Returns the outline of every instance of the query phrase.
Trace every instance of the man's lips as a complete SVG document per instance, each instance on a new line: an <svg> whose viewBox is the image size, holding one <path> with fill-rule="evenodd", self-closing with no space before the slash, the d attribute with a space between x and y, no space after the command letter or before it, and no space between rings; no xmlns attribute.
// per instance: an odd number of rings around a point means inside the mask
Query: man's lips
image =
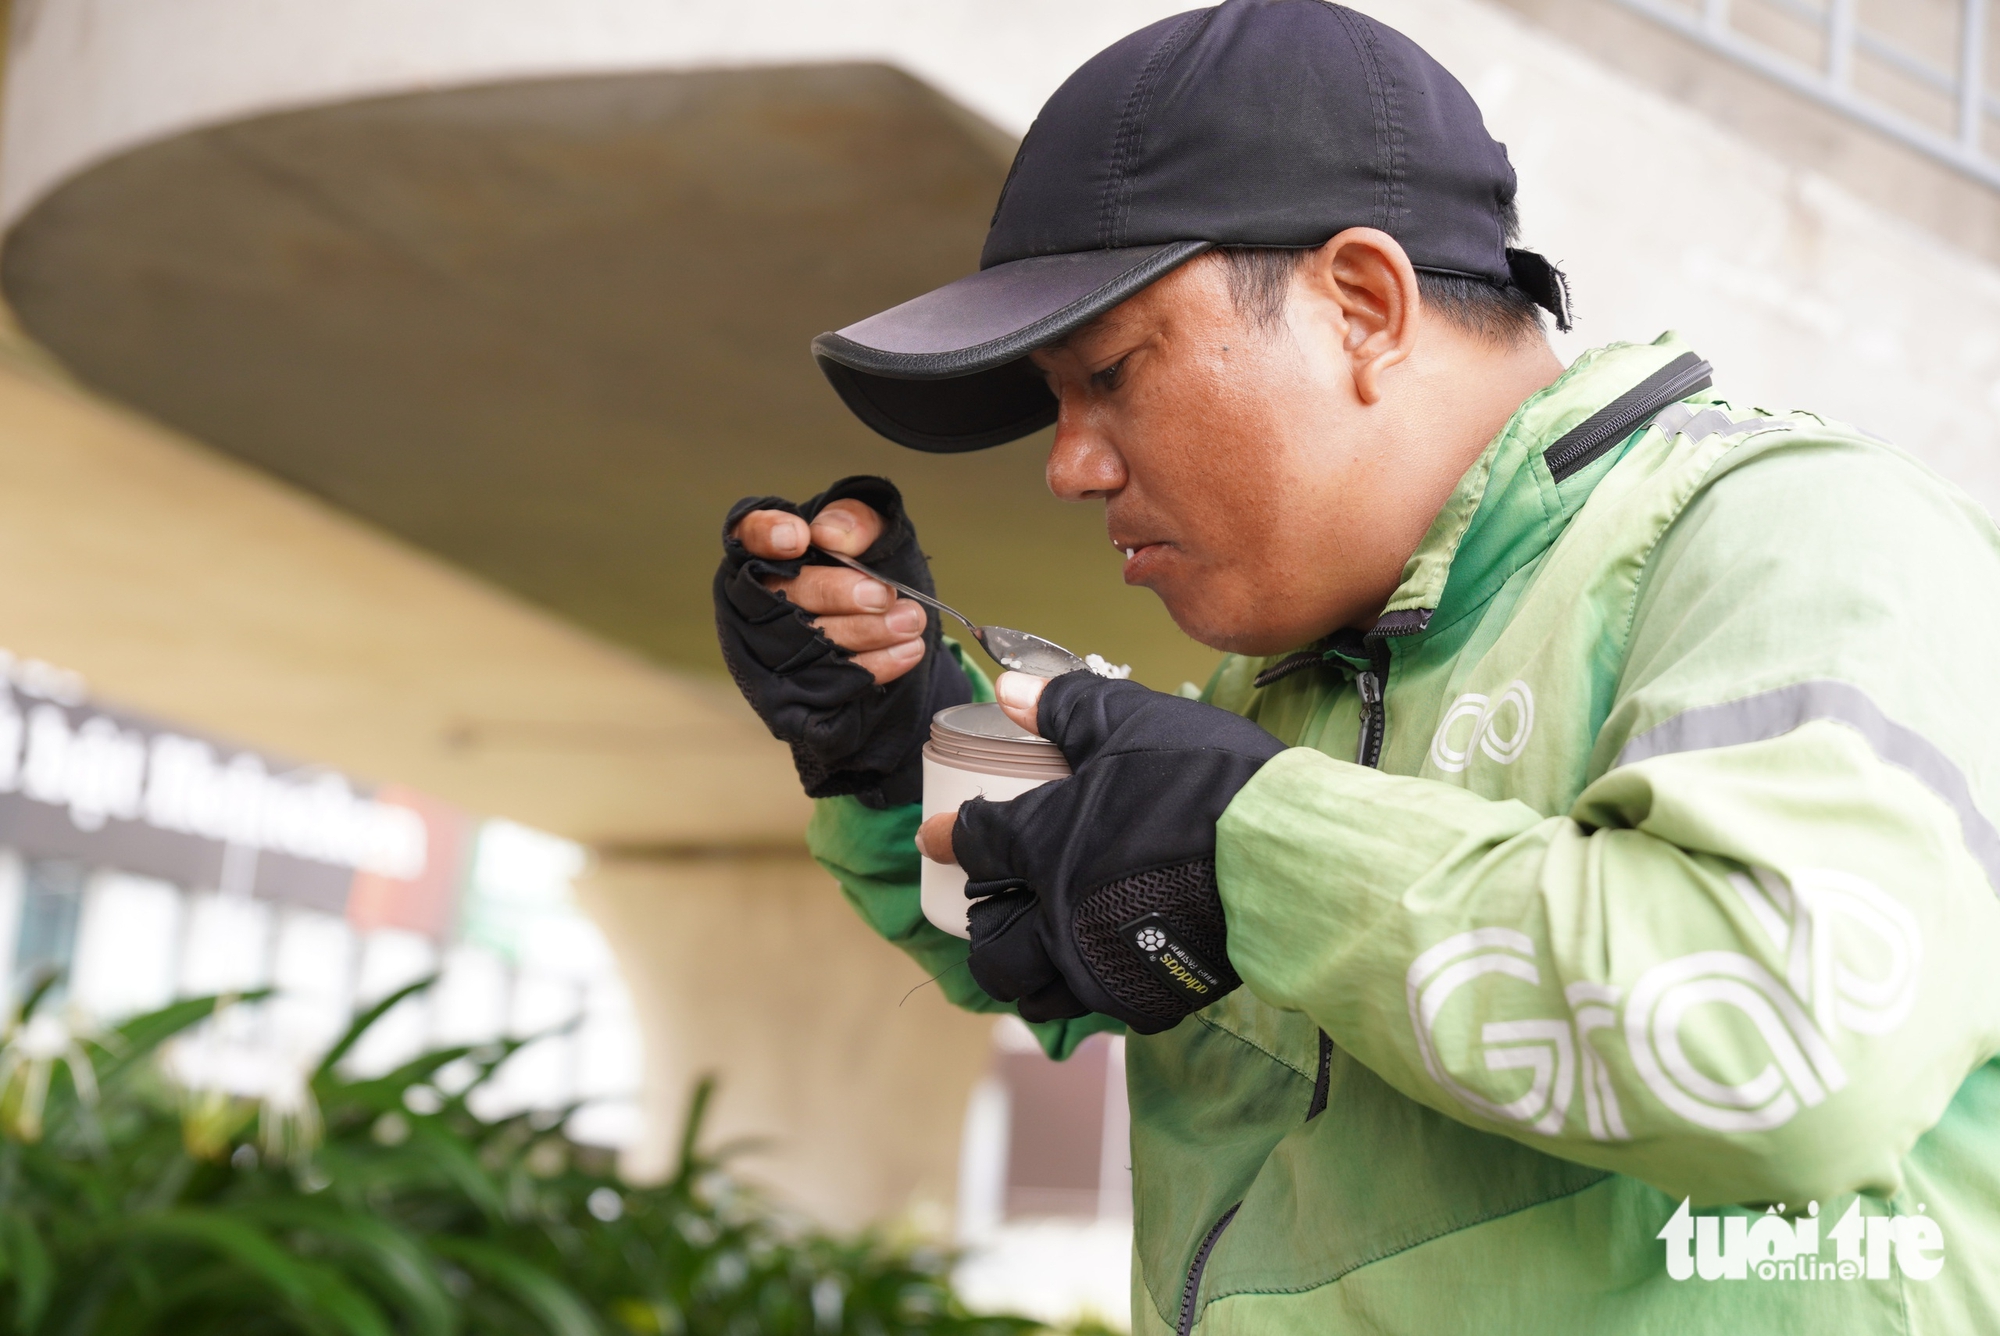
<svg viewBox="0 0 2000 1336"><path fill-rule="evenodd" d="M1172 545L1166 542L1137 542L1119 543L1114 540L1114 544L1124 555L1123 578L1127 584L1139 583L1161 563Z"/></svg>

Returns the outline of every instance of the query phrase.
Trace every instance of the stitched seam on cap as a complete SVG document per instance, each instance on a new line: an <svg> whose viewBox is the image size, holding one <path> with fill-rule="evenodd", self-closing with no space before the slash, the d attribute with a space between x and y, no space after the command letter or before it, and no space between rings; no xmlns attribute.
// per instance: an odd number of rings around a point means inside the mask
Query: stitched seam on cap
<svg viewBox="0 0 2000 1336"><path fill-rule="evenodd" d="M992 216L989 220L989 231L998 224L1009 191L1015 180L1022 161L1025 156L1035 131L1036 123L1031 123L1012 161L996 202Z"/></svg>
<svg viewBox="0 0 2000 1336"><path fill-rule="evenodd" d="M1195 13L1195 22L1176 31L1169 39L1169 49L1147 81L1144 103L1134 128L1133 157L1137 158L1143 146L1146 124L1160 79L1167 67L1211 22L1217 10L1213 8ZM1127 242L1133 191L1130 175L1125 178L1117 226L1118 244L1124 246Z"/></svg>
<svg viewBox="0 0 2000 1336"><path fill-rule="evenodd" d="M1191 12L1176 28L1165 36L1148 59L1130 91L1114 145L1113 158L1100 207L1099 244L1108 250L1122 247L1132 194L1129 170L1143 139L1144 118L1150 109L1152 93L1165 66L1179 53L1193 33L1206 26L1215 10Z"/></svg>
<svg viewBox="0 0 2000 1336"><path fill-rule="evenodd" d="M1399 89L1394 70L1378 62L1378 67L1383 70L1382 78L1385 114L1387 122L1388 188L1388 218L1383 229L1395 234L1398 222L1406 210L1406 170L1405 135L1400 113ZM1379 52L1378 33L1370 26L1366 28L1371 54Z"/></svg>
<svg viewBox="0 0 2000 1336"><path fill-rule="evenodd" d="M1130 142L1134 136L1136 118L1149 80L1162 53L1171 44L1174 33L1170 32L1163 37L1139 72L1127 94L1112 147L1111 159L1101 193L1098 243L1100 248L1111 249L1118 247L1114 237L1120 197L1130 155Z"/></svg>
<svg viewBox="0 0 2000 1336"><path fill-rule="evenodd" d="M1389 137L1381 73L1376 61L1372 35L1355 12L1339 5L1330 5L1345 27L1367 81L1371 108L1374 118L1377 176L1375 192L1376 198L1374 227L1388 231L1391 166L1388 143Z"/></svg>
<svg viewBox="0 0 2000 1336"><path fill-rule="evenodd" d="M1400 200L1400 135L1392 76L1381 61L1377 35L1371 25L1357 16L1355 22L1365 49L1378 99L1377 112L1381 154L1380 219L1378 227L1393 234Z"/></svg>

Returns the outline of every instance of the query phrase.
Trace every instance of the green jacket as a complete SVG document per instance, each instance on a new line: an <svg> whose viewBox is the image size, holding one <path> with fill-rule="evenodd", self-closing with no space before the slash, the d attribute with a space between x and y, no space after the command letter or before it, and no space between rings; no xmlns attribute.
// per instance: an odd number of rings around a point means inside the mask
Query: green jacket
<svg viewBox="0 0 2000 1336"><path fill-rule="evenodd" d="M1699 392L1561 482L1543 457L1550 445L1686 350L1671 337L1591 352L1517 413L1456 487L1372 636L1269 660L1225 659L1204 695L1292 743L1239 794L1218 826L1218 870L1232 961L1247 986L1164 1034L1127 1041L1135 1202L1134 1333L2000 1332L2000 711L1984 694L2000 662L2000 534L1974 503L1891 446L1804 412L1772 417ZM877 813L834 799L815 814L813 847L872 925L916 956L961 1004L997 1010L957 968L965 945L924 925L916 909L915 810ZM1106 1021L1042 1027L1052 1055Z"/></svg>

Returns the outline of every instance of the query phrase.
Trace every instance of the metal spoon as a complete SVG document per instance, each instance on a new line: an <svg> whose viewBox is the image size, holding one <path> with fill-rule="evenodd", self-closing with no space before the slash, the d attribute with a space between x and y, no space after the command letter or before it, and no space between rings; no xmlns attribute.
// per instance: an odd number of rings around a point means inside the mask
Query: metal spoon
<svg viewBox="0 0 2000 1336"><path fill-rule="evenodd" d="M904 595L949 615L963 623L988 656L1003 668L1043 678L1053 678L1068 672L1088 669L1084 660L1058 645L1032 634L1003 627L978 625L942 601L872 570L855 559L815 545L814 550L846 566L893 588Z"/></svg>

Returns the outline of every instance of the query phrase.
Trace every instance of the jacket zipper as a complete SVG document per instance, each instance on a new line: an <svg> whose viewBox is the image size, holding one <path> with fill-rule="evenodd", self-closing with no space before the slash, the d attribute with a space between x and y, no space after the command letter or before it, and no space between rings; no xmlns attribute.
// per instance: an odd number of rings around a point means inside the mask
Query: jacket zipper
<svg viewBox="0 0 2000 1336"><path fill-rule="evenodd" d="M1385 640L1375 636L1368 647L1370 665L1357 675L1356 682L1363 706L1357 763L1373 768L1379 764L1386 726L1384 688L1391 654ZM1240 1208L1240 1202L1226 1210L1203 1238L1184 1281L1176 1336L1190 1336L1196 1319L1200 1285L1212 1250ZM1308 1122L1324 1111L1329 1098L1332 1039L1322 1030L1318 1037L1318 1069L1307 1116Z"/></svg>
<svg viewBox="0 0 2000 1336"><path fill-rule="evenodd" d="M1356 681L1362 708L1356 760L1358 764L1369 767L1377 765L1381 751L1384 716L1382 681L1373 666L1358 673Z"/></svg>
<svg viewBox="0 0 2000 1336"><path fill-rule="evenodd" d="M1390 662L1390 653L1386 639L1371 636L1368 648L1370 664L1356 675L1356 684L1361 702L1361 721L1357 750L1357 763L1373 769L1379 765L1386 732L1385 684ZM1309 1122L1325 1110L1330 1094L1330 1071L1332 1048L1330 1037L1322 1030L1319 1034L1317 1074L1306 1118Z"/></svg>
<svg viewBox="0 0 2000 1336"><path fill-rule="evenodd" d="M1330 1070L1333 1045L1330 1036L1322 1030L1318 1035L1318 1054L1317 1073L1305 1121L1311 1121L1325 1111L1330 1098Z"/></svg>
<svg viewBox="0 0 2000 1336"><path fill-rule="evenodd" d="M1240 1207L1240 1201L1223 1213L1204 1238L1193 1260L1184 1285L1177 1328L1177 1336L1190 1336L1196 1316L1196 1302L1201 1281L1212 1250Z"/></svg>
<svg viewBox="0 0 2000 1336"><path fill-rule="evenodd" d="M1373 769L1379 765L1386 729L1385 686L1390 664L1390 652L1386 639L1379 636L1370 636L1368 642L1369 666L1356 675L1356 685L1362 706L1356 763Z"/></svg>
<svg viewBox="0 0 2000 1336"><path fill-rule="evenodd" d="M1560 483L1648 424L1667 407L1711 385L1712 367L1695 354L1686 352L1614 400L1547 448L1543 458L1554 482Z"/></svg>

